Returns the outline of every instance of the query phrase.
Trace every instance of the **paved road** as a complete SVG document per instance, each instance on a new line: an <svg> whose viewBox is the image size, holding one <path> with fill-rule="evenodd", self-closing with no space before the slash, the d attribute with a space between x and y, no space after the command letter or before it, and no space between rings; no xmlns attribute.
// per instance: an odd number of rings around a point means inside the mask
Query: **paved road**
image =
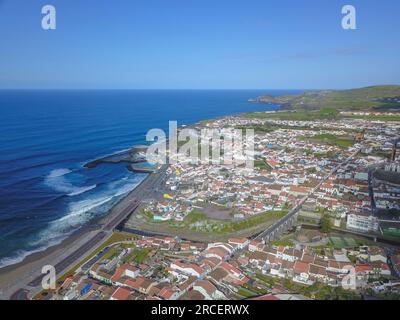
<svg viewBox="0 0 400 320"><path fill-rule="evenodd" d="M70 255L55 265L56 274L60 274L75 263L89 252L93 250L97 246L103 242L109 236L110 236L115 227L124 219L130 214L136 210L139 205L139 201L137 199L133 199L133 201L129 202L128 206L124 209L119 214L103 227L104 228L74 252ZM32 287L36 287L40 285L44 276L45 275L41 275L28 284L28 285Z"/></svg>
<svg viewBox="0 0 400 320"><path fill-rule="evenodd" d="M132 200L125 209L124 209L112 220L104 226L104 230L108 232L113 230L115 228L125 219L132 213L136 210L140 203L138 199L132 199Z"/></svg>
<svg viewBox="0 0 400 320"><path fill-rule="evenodd" d="M62 274L75 265L85 256L100 246L106 239L112 235L114 229L127 219L127 218L139 208L142 200L148 199L160 192L162 184L165 180L165 172L168 166L163 166L158 172L151 174L134 190L111 210L106 222L102 225L96 225L101 228L96 234L71 254L60 261L54 266L58 275ZM15 300L25 300L39 292L41 289L41 285L44 275L41 275L28 283L23 287L19 289L10 296L10 299Z"/></svg>
<svg viewBox="0 0 400 320"><path fill-rule="evenodd" d="M60 274L64 270L65 270L76 261L96 246L100 242L104 240L107 234L105 231L101 231L92 238L73 253L64 259L54 266L57 274ZM44 276L45 275L41 275L29 283L28 285L32 287L36 287L40 285Z"/></svg>

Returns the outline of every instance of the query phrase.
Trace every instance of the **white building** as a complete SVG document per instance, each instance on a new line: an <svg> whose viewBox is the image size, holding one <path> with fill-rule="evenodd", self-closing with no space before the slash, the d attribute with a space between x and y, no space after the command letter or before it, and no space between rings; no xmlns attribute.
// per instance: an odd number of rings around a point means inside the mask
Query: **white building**
<svg viewBox="0 0 400 320"><path fill-rule="evenodd" d="M396 162L385 165L385 171L394 172L400 172L400 163L394 163Z"/></svg>
<svg viewBox="0 0 400 320"><path fill-rule="evenodd" d="M178 260L176 261L171 263L170 267L171 271L177 271L187 275L192 276L199 278L201 278L205 276L207 272L208 271L195 264L188 263L188 264L182 262Z"/></svg>
<svg viewBox="0 0 400 320"><path fill-rule="evenodd" d="M371 215L358 213L356 214L349 214L347 218L347 229L365 233L370 232L374 232L378 231L379 227L379 223L377 218Z"/></svg>

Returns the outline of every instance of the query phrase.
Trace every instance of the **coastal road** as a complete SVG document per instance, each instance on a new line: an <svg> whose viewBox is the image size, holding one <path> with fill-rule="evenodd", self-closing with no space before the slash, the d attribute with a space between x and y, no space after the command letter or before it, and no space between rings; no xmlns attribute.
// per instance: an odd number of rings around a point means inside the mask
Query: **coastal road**
<svg viewBox="0 0 400 320"><path fill-rule="evenodd" d="M107 235L107 232L102 231L97 234L77 250L54 266L55 270L56 270L56 274L60 274L64 270L66 269L89 251L95 247L95 245L104 240ZM36 287L40 285L44 276L45 275L41 275L29 283L28 285L32 287Z"/></svg>
<svg viewBox="0 0 400 320"><path fill-rule="evenodd" d="M138 209L143 201L151 198L161 191L161 188L165 180L165 174L168 166L165 165L158 171L149 175L129 194L112 208L102 224L97 226L94 230L98 229L96 233L81 245L76 248L72 253L67 256L60 259L54 266L57 276L59 276L66 272L89 254L95 250L107 239L112 235L115 228L116 228ZM44 275L41 274L36 276L33 280L28 277L25 279L20 279L18 283L19 288L9 295L9 299L16 300L25 300L31 298L43 289L41 285ZM72 244L72 250L75 244ZM51 264L50 260L48 264Z"/></svg>
<svg viewBox="0 0 400 320"><path fill-rule="evenodd" d="M109 232L113 230L125 219L132 213L137 209L140 203L138 199L132 199L126 208L121 211L121 213L116 216L111 222L107 223L104 227L104 231Z"/></svg>
<svg viewBox="0 0 400 320"><path fill-rule="evenodd" d="M70 267L76 263L90 252L100 245L104 240L110 236L115 228L125 219L133 212L137 209L140 203L138 199L130 199L128 205L115 217L108 223L104 226L102 230L76 250L76 251L62 260L54 266L57 274L61 274L66 271ZM41 285L44 275L40 275L27 285L35 289ZM12 297L16 294L14 294L10 297ZM20 292L21 290L16 291Z"/></svg>

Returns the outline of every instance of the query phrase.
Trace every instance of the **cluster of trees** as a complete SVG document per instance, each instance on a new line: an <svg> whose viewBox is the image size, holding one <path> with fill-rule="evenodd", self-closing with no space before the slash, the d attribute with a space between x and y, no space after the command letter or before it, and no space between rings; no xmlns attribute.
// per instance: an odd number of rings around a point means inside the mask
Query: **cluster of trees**
<svg viewBox="0 0 400 320"><path fill-rule="evenodd" d="M321 222L321 231L325 233L329 233L332 229L332 223L330 218L328 214L324 214L322 217Z"/></svg>

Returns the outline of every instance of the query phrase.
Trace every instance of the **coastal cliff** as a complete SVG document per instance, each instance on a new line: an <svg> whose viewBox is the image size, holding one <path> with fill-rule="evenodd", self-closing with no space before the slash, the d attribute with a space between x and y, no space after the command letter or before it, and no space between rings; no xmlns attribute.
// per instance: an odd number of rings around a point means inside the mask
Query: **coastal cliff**
<svg viewBox="0 0 400 320"><path fill-rule="evenodd" d="M268 95L250 99L249 102L256 103L275 104L280 105L283 110L319 110L322 108L332 108L343 111L356 110L373 110L377 111L392 110L400 111L400 86L396 85L390 86L375 86L356 89L344 90L332 90L308 91L298 95L274 96Z"/></svg>

